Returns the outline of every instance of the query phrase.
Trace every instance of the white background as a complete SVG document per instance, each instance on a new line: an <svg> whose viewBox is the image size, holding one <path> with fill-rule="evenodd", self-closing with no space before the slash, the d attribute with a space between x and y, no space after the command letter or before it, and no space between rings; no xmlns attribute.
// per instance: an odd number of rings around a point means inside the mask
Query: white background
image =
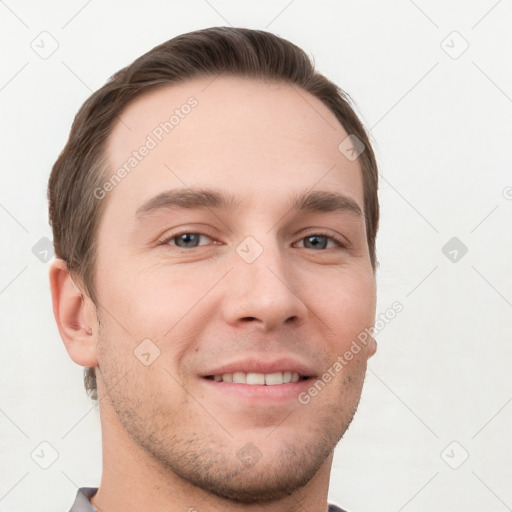
<svg viewBox="0 0 512 512"><path fill-rule="evenodd" d="M381 170L381 227L378 237L378 314L399 300L405 309L378 335L379 350L371 362L358 414L336 452L328 498L353 512L449 510L499 512L512 509L512 321L512 222L512 169L510 153L512 138L512 1L316 1L239 2L218 0L121 2L86 0L44 2L0 1L2 59L0 97L2 107L0 213L2 240L0 286L1 328L0 387L0 511L69 510L79 486L98 486L101 473L101 443L98 412L83 390L81 369L68 358L53 321L48 283L48 267L31 252L35 244L51 234L47 219L46 187L50 169L65 143L75 113L86 98L118 70L154 46L181 33L217 25L231 25L272 31L300 46L313 56L318 69L350 93L374 140ZM441 249L454 236L469 249L453 263ZM44 43L47 49L58 42L57 50L45 60L31 47ZM47 470L38 466L52 461L53 449L59 457Z"/></svg>

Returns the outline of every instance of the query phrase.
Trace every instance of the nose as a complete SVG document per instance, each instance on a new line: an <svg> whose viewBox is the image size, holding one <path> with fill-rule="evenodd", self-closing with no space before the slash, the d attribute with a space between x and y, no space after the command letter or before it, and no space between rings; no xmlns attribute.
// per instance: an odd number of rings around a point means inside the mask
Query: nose
<svg viewBox="0 0 512 512"><path fill-rule="evenodd" d="M229 325L237 327L250 323L257 324L259 329L265 332L277 329L283 325L300 326L308 315L308 308L300 296L305 287L301 284L298 269L292 268L281 250L277 247L265 244L263 251L254 261L246 260L238 254L234 254L234 266L225 285L225 291L222 306L224 319Z"/></svg>

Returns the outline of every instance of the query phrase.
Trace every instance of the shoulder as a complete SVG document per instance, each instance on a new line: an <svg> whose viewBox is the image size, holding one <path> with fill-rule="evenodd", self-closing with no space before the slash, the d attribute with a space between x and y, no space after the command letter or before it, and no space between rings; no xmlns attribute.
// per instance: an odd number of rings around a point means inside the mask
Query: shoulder
<svg viewBox="0 0 512 512"><path fill-rule="evenodd" d="M78 489L75 500L69 512L98 512L92 505L89 500L97 491L97 488L87 487L83 487Z"/></svg>
<svg viewBox="0 0 512 512"><path fill-rule="evenodd" d="M329 504L328 512L346 512L345 510L333 504Z"/></svg>

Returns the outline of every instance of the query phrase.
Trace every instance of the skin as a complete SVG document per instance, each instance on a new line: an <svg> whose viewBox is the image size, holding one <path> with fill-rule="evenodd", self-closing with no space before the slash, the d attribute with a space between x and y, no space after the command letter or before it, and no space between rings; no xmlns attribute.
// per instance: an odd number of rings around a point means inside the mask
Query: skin
<svg viewBox="0 0 512 512"><path fill-rule="evenodd" d="M111 134L107 148L111 172L119 168L155 127L194 95L199 104L103 200L108 202L99 226L95 278L99 304L95 307L76 278L73 282L63 262L55 259L50 270L53 304L59 330L71 358L80 366L96 366L103 445L103 471L100 487L92 502L103 512L150 510L267 511L326 511L333 449L348 427L360 398L367 360L377 350L373 339L305 406L295 398L279 402L253 401L211 389L200 375L215 366L247 356L268 360L283 356L295 357L321 376L375 318L375 278L369 256L364 219L349 212L293 212L289 206L292 195L309 190L344 193L364 209L361 169L357 160L349 161L337 148L347 134L331 112L316 98L291 86L241 78L198 79L148 92L129 105ZM209 208L159 210L137 220L136 211L147 200L167 189L207 187L234 194L240 203L233 211ZM264 250L254 262L248 264L235 250L250 235ZM147 367L133 353L145 338L161 352ZM345 241L342 248L332 238L320 239L320 247L311 245L311 235L326 232ZM197 243L180 244L178 233L201 233ZM236 453L244 446L256 454L251 463L243 462Z"/></svg>

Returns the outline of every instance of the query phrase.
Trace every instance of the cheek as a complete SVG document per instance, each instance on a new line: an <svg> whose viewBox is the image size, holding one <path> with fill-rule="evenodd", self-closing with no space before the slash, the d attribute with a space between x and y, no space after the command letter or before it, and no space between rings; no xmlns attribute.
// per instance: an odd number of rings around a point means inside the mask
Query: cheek
<svg viewBox="0 0 512 512"><path fill-rule="evenodd" d="M127 334L135 345L147 338L155 342L160 348L165 358L169 357L168 342L172 339L172 352L175 358L193 342L198 326L204 324L197 321L199 315L210 315L212 295L208 296L208 292L215 287L222 273L213 271L210 265L177 265L172 267L159 264L136 269L127 272L125 267L119 270L101 291L102 303L116 321L111 327L126 340Z"/></svg>
<svg viewBox="0 0 512 512"><path fill-rule="evenodd" d="M326 280L322 293L318 292L318 299L310 299L310 304L317 304L315 311L332 330L340 350L348 343L357 338L359 334L373 325L375 316L376 298L376 289L373 275L366 272L358 272L352 269L335 274L332 279Z"/></svg>

